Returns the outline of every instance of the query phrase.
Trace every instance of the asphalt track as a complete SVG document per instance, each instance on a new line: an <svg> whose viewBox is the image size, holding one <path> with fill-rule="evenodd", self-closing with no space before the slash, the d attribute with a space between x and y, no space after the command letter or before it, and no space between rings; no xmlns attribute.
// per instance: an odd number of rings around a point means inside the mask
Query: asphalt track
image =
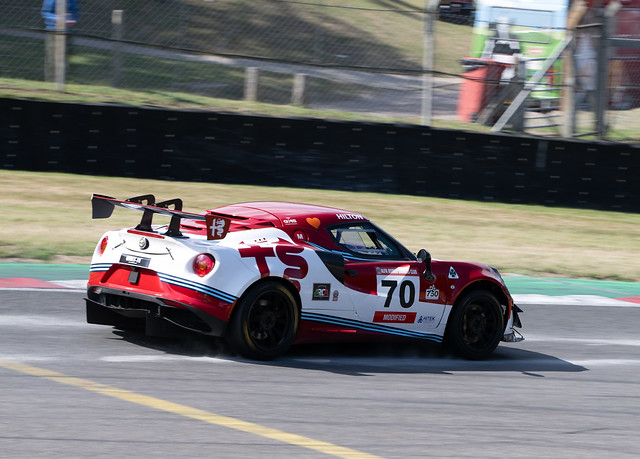
<svg viewBox="0 0 640 459"><path fill-rule="evenodd" d="M510 277L506 280L524 310L524 343L501 344L490 361L472 362L452 357L431 344L332 346L306 346L294 348L286 357L265 364L234 358L218 343L202 339L177 340L151 339L85 323L81 273L86 267L69 266L58 271L49 266L0 263L0 457L286 457L584 457L637 457L640 422L640 339L637 335L640 313L638 285L631 283L585 283L581 281ZM538 288L528 292L521 289L538 285L553 285L546 293Z"/></svg>

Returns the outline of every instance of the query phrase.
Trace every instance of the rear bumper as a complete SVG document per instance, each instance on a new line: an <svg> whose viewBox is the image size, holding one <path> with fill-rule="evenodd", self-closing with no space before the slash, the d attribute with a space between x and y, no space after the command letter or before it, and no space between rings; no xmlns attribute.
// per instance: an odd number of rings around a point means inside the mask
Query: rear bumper
<svg viewBox="0 0 640 459"><path fill-rule="evenodd" d="M118 328L143 328L148 336L170 336L182 331L188 331L210 336L223 336L226 328L227 322L186 304L175 306L176 302L172 301L168 304L159 297L103 287L97 289L90 287L87 292L86 305L86 315L88 323L114 326Z"/></svg>

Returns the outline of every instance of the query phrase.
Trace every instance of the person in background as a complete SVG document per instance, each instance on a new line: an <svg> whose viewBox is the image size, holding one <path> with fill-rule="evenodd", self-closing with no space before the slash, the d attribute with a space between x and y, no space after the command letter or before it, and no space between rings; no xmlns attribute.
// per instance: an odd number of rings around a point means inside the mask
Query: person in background
<svg viewBox="0 0 640 459"><path fill-rule="evenodd" d="M54 57L55 49L55 35L52 33L47 33L45 37L45 66L44 71L45 81L53 82L55 79L55 61ZM56 10L56 0L44 0L41 9L41 14L44 20L47 31L55 31L57 19ZM66 27L65 31L69 31L73 29L77 23L79 15L78 1L74 0L66 0L67 6L67 11L65 21ZM69 40L67 40L67 44L66 57L69 53Z"/></svg>
<svg viewBox="0 0 640 459"><path fill-rule="evenodd" d="M41 10L41 14L45 22L46 29L51 30L55 30L56 26L56 0L44 0ZM79 13L78 4L75 0L67 0L67 11L66 24L68 29L74 27L77 22Z"/></svg>

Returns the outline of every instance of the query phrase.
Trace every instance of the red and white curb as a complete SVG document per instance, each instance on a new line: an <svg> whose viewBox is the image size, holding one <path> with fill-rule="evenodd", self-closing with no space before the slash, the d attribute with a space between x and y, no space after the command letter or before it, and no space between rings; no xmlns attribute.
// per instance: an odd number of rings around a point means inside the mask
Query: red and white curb
<svg viewBox="0 0 640 459"><path fill-rule="evenodd" d="M60 280L46 281L30 278L0 278L0 290L29 291L86 291L87 280Z"/></svg>

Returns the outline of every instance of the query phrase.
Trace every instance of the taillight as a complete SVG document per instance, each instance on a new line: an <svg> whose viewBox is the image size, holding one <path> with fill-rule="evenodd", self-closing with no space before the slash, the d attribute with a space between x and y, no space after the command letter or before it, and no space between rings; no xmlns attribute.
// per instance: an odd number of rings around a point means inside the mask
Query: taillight
<svg viewBox="0 0 640 459"><path fill-rule="evenodd" d="M108 244L108 236L104 236L104 237L101 242L99 248L99 254L102 255L105 251Z"/></svg>
<svg viewBox="0 0 640 459"><path fill-rule="evenodd" d="M206 275L211 272L215 265L215 260L213 256L207 253L201 253L195 257L193 264L193 269L196 274L201 277Z"/></svg>

